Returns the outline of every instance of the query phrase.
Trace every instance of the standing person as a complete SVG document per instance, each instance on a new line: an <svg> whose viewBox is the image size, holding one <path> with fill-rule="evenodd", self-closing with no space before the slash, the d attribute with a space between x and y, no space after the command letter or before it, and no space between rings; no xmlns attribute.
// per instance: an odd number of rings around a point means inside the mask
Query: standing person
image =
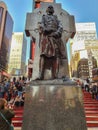
<svg viewBox="0 0 98 130"><path fill-rule="evenodd" d="M95 82L92 86L91 93L92 91L92 99L96 99L97 93L97 86Z"/></svg>
<svg viewBox="0 0 98 130"><path fill-rule="evenodd" d="M5 85L3 81L0 85L0 98L4 98L5 90Z"/></svg>
<svg viewBox="0 0 98 130"><path fill-rule="evenodd" d="M88 77L86 80L89 85L90 81Z"/></svg>
<svg viewBox="0 0 98 130"><path fill-rule="evenodd" d="M42 16L42 21L39 27L40 29L39 28L40 40L40 66L39 64L40 74L39 79L44 79L44 76L45 68L51 69L52 75L52 79L53 79L57 78L57 74L59 70L59 59L62 58L62 59L66 58L65 53L65 48L63 42L61 38L62 36L63 28L61 22L59 21L57 16L55 15L54 14L54 9L52 5L49 5L46 11L47 14Z"/></svg>
<svg viewBox="0 0 98 130"><path fill-rule="evenodd" d="M11 121L12 119L15 115L14 111L12 109L9 109L7 108L7 101L4 98L0 98L0 130L10 130L10 125L9 124L11 124ZM9 122L9 124L5 121L5 119ZM5 117L5 119L2 117L2 115ZM1 114L3 114L1 115Z"/></svg>
<svg viewBox="0 0 98 130"><path fill-rule="evenodd" d="M98 83L97 81L96 90L96 100L98 100Z"/></svg>
<svg viewBox="0 0 98 130"><path fill-rule="evenodd" d="M85 80L84 85L85 90L89 92L89 82L88 84L87 80Z"/></svg>

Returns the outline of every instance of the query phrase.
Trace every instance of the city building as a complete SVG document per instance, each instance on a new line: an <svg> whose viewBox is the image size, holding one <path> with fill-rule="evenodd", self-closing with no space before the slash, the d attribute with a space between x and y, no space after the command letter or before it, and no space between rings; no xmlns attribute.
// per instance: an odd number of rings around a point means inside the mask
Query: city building
<svg viewBox="0 0 98 130"><path fill-rule="evenodd" d="M10 75L8 73L8 67L10 52L11 43L13 28L13 23L14 23L12 18L7 9L7 7L5 3L1 1L0 2L0 80L3 80L6 76L8 79Z"/></svg>
<svg viewBox="0 0 98 130"><path fill-rule="evenodd" d="M86 40L84 41L85 45L85 49L87 50L91 50L92 55L97 61L97 66L98 64L98 39L94 40Z"/></svg>
<svg viewBox="0 0 98 130"><path fill-rule="evenodd" d="M83 58L79 60L77 67L77 77L83 79L92 78L91 76L90 78L89 69L89 62L87 58ZM97 62L95 58L93 56L92 59L92 64L93 68L91 69L96 68L97 68Z"/></svg>
<svg viewBox="0 0 98 130"><path fill-rule="evenodd" d="M92 55L92 47L93 47L94 50L94 47L92 46L91 46L93 42L94 44L95 40L97 43L97 37L96 24L93 22L89 23L76 23L76 33L74 39L71 39L70 44L71 48L70 61L71 73L73 77L73 75L76 76L77 70L77 66L80 59L84 58L88 58L88 62L92 62L92 56L94 56L94 58L98 56ZM91 68L94 68L90 66L92 65L89 66L89 70L90 72L91 70ZM91 75L90 77L93 75L90 73L92 72L88 73ZM90 44L90 47L88 43L89 41L91 45ZM98 53L98 49L97 51L96 55ZM74 73L75 71L75 75ZM79 56L76 56L77 55Z"/></svg>
<svg viewBox="0 0 98 130"><path fill-rule="evenodd" d="M24 76L26 72L26 53L27 45L27 41L23 32L15 32L15 34L14 32L12 36L11 51L10 56L9 67L8 72L13 76Z"/></svg>
<svg viewBox="0 0 98 130"><path fill-rule="evenodd" d="M89 77L89 70L88 63L88 59L84 58L82 59L78 62L77 69L77 77L80 78L85 79Z"/></svg>

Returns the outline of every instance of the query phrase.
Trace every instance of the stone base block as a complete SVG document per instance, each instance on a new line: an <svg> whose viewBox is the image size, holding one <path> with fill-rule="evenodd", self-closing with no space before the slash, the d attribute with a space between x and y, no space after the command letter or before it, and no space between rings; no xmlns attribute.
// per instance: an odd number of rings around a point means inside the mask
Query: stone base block
<svg viewBox="0 0 98 130"><path fill-rule="evenodd" d="M87 130L85 116L83 104L83 97L81 88L75 85L67 83L63 84L60 84L60 82L54 84L54 82L49 85L49 81L48 83L46 83L43 81L39 82L33 81L31 81L30 85L27 86L26 91L25 105L24 108L23 123L22 130Z"/></svg>

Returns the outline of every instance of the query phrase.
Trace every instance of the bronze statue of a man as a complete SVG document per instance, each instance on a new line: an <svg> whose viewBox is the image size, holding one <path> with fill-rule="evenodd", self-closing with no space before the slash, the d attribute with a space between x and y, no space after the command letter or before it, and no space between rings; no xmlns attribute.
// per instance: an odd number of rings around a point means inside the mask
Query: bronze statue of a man
<svg viewBox="0 0 98 130"><path fill-rule="evenodd" d="M57 76L59 69L59 59L61 58L65 58L65 48L61 38L62 37L62 33L63 29L61 22L59 21L57 16L55 15L54 14L54 9L52 5L49 5L46 11L47 13L47 14L42 16L42 19L40 27L40 75L39 79L44 79L44 73L46 68L51 69L52 75L52 79L58 78L57 77Z"/></svg>

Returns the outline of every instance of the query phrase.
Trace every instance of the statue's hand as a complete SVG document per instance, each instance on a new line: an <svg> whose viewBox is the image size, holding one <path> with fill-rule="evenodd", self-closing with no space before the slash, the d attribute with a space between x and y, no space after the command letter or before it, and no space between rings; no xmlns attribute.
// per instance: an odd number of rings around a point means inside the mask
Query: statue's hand
<svg viewBox="0 0 98 130"><path fill-rule="evenodd" d="M50 37L51 36L55 38L57 38L61 37L60 33L56 32L52 32L54 33L51 33Z"/></svg>
<svg viewBox="0 0 98 130"><path fill-rule="evenodd" d="M46 34L50 34L51 32L50 28L43 28L43 32Z"/></svg>

